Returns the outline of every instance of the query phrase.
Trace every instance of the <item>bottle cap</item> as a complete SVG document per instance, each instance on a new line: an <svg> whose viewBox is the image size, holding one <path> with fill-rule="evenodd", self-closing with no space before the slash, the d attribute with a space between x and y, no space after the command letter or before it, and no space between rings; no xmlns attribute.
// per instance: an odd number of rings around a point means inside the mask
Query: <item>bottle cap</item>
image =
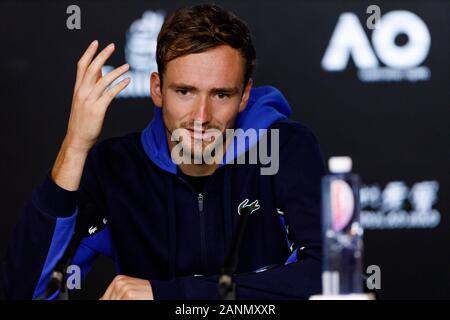
<svg viewBox="0 0 450 320"><path fill-rule="evenodd" d="M352 160L350 157L346 156L340 156L338 157L331 157L328 162L329 171L332 173L346 173L351 172L352 168Z"/></svg>

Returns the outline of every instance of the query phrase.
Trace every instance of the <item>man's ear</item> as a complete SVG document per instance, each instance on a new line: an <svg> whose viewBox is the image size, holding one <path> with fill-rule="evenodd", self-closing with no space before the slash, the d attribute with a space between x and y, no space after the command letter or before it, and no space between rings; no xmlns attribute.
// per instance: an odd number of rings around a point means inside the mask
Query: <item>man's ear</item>
<svg viewBox="0 0 450 320"><path fill-rule="evenodd" d="M152 100L155 106L161 108L162 106L162 95L161 80L159 75L156 71L151 74L150 83L150 91Z"/></svg>
<svg viewBox="0 0 450 320"><path fill-rule="evenodd" d="M249 79L249 80L245 88L244 87L244 91L239 107L239 112L242 112L245 108L247 104L250 94L250 93L253 83L252 79Z"/></svg>

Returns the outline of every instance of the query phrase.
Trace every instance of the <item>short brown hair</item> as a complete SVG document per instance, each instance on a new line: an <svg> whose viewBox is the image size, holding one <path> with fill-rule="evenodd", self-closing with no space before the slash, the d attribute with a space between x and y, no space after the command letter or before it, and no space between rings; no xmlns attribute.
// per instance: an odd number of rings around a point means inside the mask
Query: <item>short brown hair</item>
<svg viewBox="0 0 450 320"><path fill-rule="evenodd" d="M167 63L176 58L193 53L200 53L222 45L228 45L235 49L239 50L245 62L244 71L244 88L249 80L253 71L256 60L256 54L255 49L252 43L250 32L246 23L231 12L213 4L203 4L179 9L166 18L158 35L156 59L161 80Z"/></svg>

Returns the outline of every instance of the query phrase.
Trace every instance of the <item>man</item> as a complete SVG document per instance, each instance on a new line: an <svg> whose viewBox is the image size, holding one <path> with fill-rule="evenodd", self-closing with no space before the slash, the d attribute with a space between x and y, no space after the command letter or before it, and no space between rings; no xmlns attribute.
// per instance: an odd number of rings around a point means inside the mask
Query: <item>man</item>
<svg viewBox="0 0 450 320"><path fill-rule="evenodd" d="M84 236L73 257L72 264L80 266L84 276L97 255L104 254L114 259L118 274L100 299L199 299L218 298L217 282L243 207L250 205L252 209L242 241L235 278L237 299L273 299L306 298L320 291L320 217L319 213L320 181L324 168L317 141L312 132L301 124L289 120L290 107L279 91L272 87L252 88L251 74L255 63L255 52L247 25L233 14L215 5L201 5L176 11L166 19L158 37L157 50L158 72L151 75L151 94L155 109L154 118L143 132L106 140L96 145L108 105L117 94L126 87L130 80L125 79L111 87L112 83L129 69L126 64L103 76L100 69L115 49L110 44L95 57L99 43L93 42L78 62L72 107L66 136L51 171L26 205L13 235L1 273L6 296L10 298L42 298L53 269L66 250L76 226L83 225L81 220L89 219L89 228L75 231ZM268 148L276 163L271 173L263 174L266 163L241 163L237 160L250 155L258 148ZM235 136L227 136L230 129L259 130L256 139L236 143ZM226 161L205 161L206 150L215 158ZM81 208L93 207L88 216L81 214Z"/></svg>

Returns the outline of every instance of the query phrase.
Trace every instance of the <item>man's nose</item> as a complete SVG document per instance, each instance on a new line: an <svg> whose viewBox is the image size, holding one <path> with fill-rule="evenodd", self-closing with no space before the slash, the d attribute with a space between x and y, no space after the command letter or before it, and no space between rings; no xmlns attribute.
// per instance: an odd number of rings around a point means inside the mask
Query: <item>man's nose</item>
<svg viewBox="0 0 450 320"><path fill-rule="evenodd" d="M211 118L211 108L209 100L207 97L200 97L198 102L196 105L193 116L194 121L198 122L202 124L210 122Z"/></svg>

